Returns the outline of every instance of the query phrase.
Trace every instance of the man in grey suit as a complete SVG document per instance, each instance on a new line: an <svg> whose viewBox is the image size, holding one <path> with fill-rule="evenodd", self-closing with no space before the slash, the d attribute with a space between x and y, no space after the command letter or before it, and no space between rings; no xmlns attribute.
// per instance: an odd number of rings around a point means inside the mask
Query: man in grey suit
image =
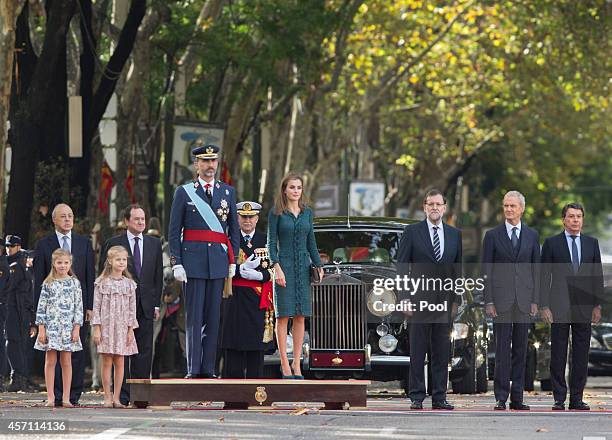
<svg viewBox="0 0 612 440"><path fill-rule="evenodd" d="M525 198L519 191L508 191L503 200L504 223L488 231L485 235L483 243L482 266L485 282L486 314L494 320L494 333L496 348L494 380L494 391L496 399L495 410L505 410L508 397L510 397L510 409L521 410L529 410L529 406L523 403L524 378L528 339L528 330L533 317L538 313L537 305L539 301L539 275L540 249L538 233L520 221L525 209Z"/></svg>

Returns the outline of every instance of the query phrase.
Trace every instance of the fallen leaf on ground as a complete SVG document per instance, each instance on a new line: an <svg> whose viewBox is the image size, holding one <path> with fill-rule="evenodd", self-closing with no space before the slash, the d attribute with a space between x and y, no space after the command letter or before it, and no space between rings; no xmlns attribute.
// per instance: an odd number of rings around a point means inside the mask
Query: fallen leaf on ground
<svg viewBox="0 0 612 440"><path fill-rule="evenodd" d="M540 428L536 429L536 432L548 432L548 429L544 428Z"/></svg>

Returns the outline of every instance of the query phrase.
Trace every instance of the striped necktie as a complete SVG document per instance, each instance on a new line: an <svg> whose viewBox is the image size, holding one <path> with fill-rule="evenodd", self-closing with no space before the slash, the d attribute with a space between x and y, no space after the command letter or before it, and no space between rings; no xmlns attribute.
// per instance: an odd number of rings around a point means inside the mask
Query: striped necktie
<svg viewBox="0 0 612 440"><path fill-rule="evenodd" d="M433 226L434 233L433 234L433 238L434 252L436 261L440 261L441 257L440 246L440 241L438 233L438 226Z"/></svg>

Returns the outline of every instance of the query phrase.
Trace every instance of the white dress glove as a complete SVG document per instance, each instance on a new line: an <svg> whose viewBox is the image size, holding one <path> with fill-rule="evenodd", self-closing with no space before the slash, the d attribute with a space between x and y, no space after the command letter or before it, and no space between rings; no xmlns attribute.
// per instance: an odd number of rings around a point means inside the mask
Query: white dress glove
<svg viewBox="0 0 612 440"><path fill-rule="evenodd" d="M172 268L174 277L176 281L183 282L187 282L187 276L184 267L181 265L174 265Z"/></svg>
<svg viewBox="0 0 612 440"><path fill-rule="evenodd" d="M261 257L255 257L255 254L252 254L245 262L241 264L241 268L244 267L248 269L255 269L260 266L261 262Z"/></svg>
<svg viewBox="0 0 612 440"><path fill-rule="evenodd" d="M245 279L251 280L262 281L263 279L263 273L260 272L254 269L248 268L247 266L246 268L244 264L240 266L240 276Z"/></svg>
<svg viewBox="0 0 612 440"><path fill-rule="evenodd" d="M236 272L236 265L234 264L230 264L229 267L228 274L228 278L232 278L235 276Z"/></svg>

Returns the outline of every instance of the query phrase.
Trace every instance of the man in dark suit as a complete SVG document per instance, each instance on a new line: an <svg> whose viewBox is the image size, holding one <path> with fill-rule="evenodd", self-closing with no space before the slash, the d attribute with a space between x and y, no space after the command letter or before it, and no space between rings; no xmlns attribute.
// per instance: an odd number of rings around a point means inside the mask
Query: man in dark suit
<svg viewBox="0 0 612 440"><path fill-rule="evenodd" d="M185 283L185 310L186 330L187 378L216 378L215 370L221 310L221 303L225 280L234 276L236 268L236 257L239 251L239 228L236 210L236 197L234 187L214 179L219 162L218 158L220 149L214 145L199 145L191 150L198 176L195 180L178 187L175 192L171 210L168 238L171 262L175 279Z"/></svg>
<svg viewBox="0 0 612 440"><path fill-rule="evenodd" d="M551 353L550 370L554 401L553 410L564 410L567 391L565 372L570 327L572 334L572 365L570 383L569 410L589 410L590 408L582 399L588 373L588 358L591 334L591 322L596 323L601 319L601 299L603 295L603 276L599 246L597 239L581 233L584 219L584 209L579 203L569 203L562 209L564 231L545 240L542 251L541 313L544 320L551 323Z"/></svg>
<svg viewBox="0 0 612 440"><path fill-rule="evenodd" d="M223 378L263 378L265 339L269 342L273 336L272 297L272 286L270 273L267 267L262 267L262 259L255 255L255 250L265 248L267 241L266 234L256 231L256 226L261 208L261 204L246 201L237 204L238 219L241 231L238 261L236 274L232 280L232 295L223 302L223 319L220 345L223 352Z"/></svg>
<svg viewBox="0 0 612 440"><path fill-rule="evenodd" d="M408 275L415 280L424 277L432 287L422 289L410 298L411 306L414 306L409 336L410 346L409 396L412 409L422 409L426 393L424 373L425 354L431 349L432 393L432 409L451 410L455 408L446 400L451 324L462 298L453 291L444 291L440 285L436 286L436 280L455 279L461 276L462 244L461 231L441 221L446 208L446 200L440 191L432 190L426 194L423 207L427 217L425 221L407 226L403 232L398 251L398 272L402 275ZM443 305L444 311L432 311L420 308L424 301L431 305Z"/></svg>
<svg viewBox="0 0 612 440"><path fill-rule="evenodd" d="M537 313L537 306L539 298L539 275L540 249L538 233L520 221L525 208L525 198L519 191L509 191L503 198L504 223L488 231L484 237L482 257L482 267L485 279L485 298L487 315L494 319L494 333L496 348L494 382L494 389L496 400L495 410L505 410L508 397L510 396L510 409L529 410L529 406L523 403L524 378L528 339L528 329L533 318Z"/></svg>
<svg viewBox="0 0 612 440"><path fill-rule="evenodd" d="M138 354L130 356L124 376L124 380L119 401L124 405L128 405L130 400L129 387L124 381L128 378L150 378L152 359L153 335L153 320L158 320L163 284L162 244L159 238L143 234L146 224L145 212L140 205L132 204L127 207L124 212L124 221L127 227L126 233L115 236L107 240L102 249L99 263L101 272L107 259L107 252L113 246L123 246L128 252L128 270L137 284L136 297L136 314L139 327L134 332L138 349Z"/></svg>
<svg viewBox="0 0 612 440"><path fill-rule="evenodd" d="M95 265L92 245L89 237L79 235L72 232L74 221L74 215L72 209L67 204L57 204L52 212L52 219L55 226L55 231L37 242L35 249L34 264L33 262L35 285L35 309L36 311L40 295L42 282L51 271L51 256L54 250L60 247L72 253L72 271L81 283L84 318L84 322L80 329L80 338L83 345L87 344L89 332L89 322L92 316L93 302L93 293L95 274ZM83 384L85 364L85 355L83 350L72 353L72 381L69 401L76 406L83 391ZM62 398L62 380L61 367L58 361L55 376L55 406L61 406Z"/></svg>

